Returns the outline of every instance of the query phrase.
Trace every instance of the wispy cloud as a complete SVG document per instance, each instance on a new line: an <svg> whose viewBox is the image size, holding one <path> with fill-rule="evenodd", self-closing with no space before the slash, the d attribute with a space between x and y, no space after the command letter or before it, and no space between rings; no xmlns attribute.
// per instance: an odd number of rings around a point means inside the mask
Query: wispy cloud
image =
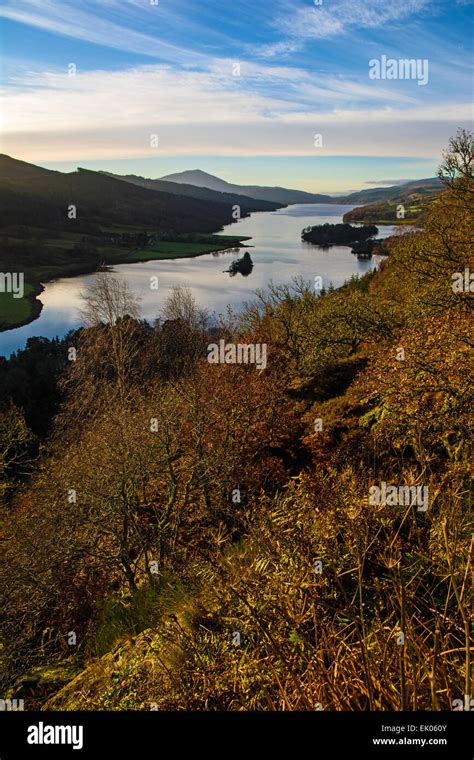
<svg viewBox="0 0 474 760"><path fill-rule="evenodd" d="M419 13L435 15L443 5L440 0L405 0L396 4L382 0L327 0L315 7L310 0L275 0L274 7L261 0L265 13L260 13L258 0L241 0L236 9L230 1L161 0L157 7L144 0L4 0L0 16L73 39L91 69L70 77L48 60L48 45L41 45L36 59L29 64L24 46L18 49L19 60L4 69L13 72L4 89L4 127L3 150L28 160L58 160L157 155L150 145L150 134L159 133L161 155L314 155L314 133L323 133L323 146L317 149L319 155L437 156L458 125L469 122L468 84L463 47L457 44L457 27L443 34L442 49L438 27L422 33ZM371 81L368 76L368 60L386 34L390 34L390 53L408 55L405 43L411 40L433 53L429 88L420 88L412 81ZM96 45L121 51L121 55L98 49ZM54 38L49 34L44 36L54 51ZM240 62L240 75L235 76L234 63ZM143 53L152 63L143 66Z"/></svg>
<svg viewBox="0 0 474 760"><path fill-rule="evenodd" d="M178 71L163 65L142 66L123 71L99 71L79 73L72 77L55 72L31 73L18 79L5 93L3 143L5 151L24 158L82 159L120 155L136 156L157 155L157 149L150 146L150 135L159 134L159 152L168 155L196 154L243 155L340 155L403 155L430 156L437 155L456 125L467 118L470 104L459 103L449 117L444 106L416 104L363 106L367 99L365 90L359 91L359 106L354 107L358 95L350 83L327 81L328 101L322 111L309 106L304 73L283 67L268 70L260 66L250 70L248 77L232 77L229 61L227 69L202 72ZM264 83L270 75L294 94L288 99L259 92L258 82ZM323 134L323 147L315 149L314 133Z"/></svg>
<svg viewBox="0 0 474 760"><path fill-rule="evenodd" d="M387 0L337 0L319 5L302 5L294 0L283 2L272 24L277 31L285 36L285 40L263 46L258 50L263 57L273 57L285 52L300 49L310 40L329 39L355 31L383 27L402 20L425 9L432 0L405 0L401 2L387 2Z"/></svg>
<svg viewBox="0 0 474 760"><path fill-rule="evenodd" d="M192 49L165 41L159 33L151 34L137 31L127 23L126 11L131 2L119 3L114 0L104 0L100 3L81 0L74 2L63 2L63 0L24 0L20 6L16 0L5 0L0 9L0 16L15 21L51 32L117 49L177 63L198 65L200 61L207 61L209 57ZM135 13L131 18L136 22L140 17L144 25L158 30L163 18L162 5L154 6L149 3L133 3ZM112 18L119 18L118 22ZM164 13L170 13L165 9Z"/></svg>

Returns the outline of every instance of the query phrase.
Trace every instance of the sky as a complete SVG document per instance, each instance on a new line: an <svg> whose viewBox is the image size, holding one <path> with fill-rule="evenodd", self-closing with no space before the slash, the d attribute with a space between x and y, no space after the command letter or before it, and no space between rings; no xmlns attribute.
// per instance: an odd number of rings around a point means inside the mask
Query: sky
<svg viewBox="0 0 474 760"><path fill-rule="evenodd" d="M449 138L460 127L472 127L473 0L102 0L4 0L1 8L2 152L53 169L72 172L77 166L154 177L197 167L235 183L279 185L319 192L342 192L384 183L433 176ZM419 70L405 79L397 61L408 59L418 60ZM390 77L383 78L383 57L396 61Z"/></svg>

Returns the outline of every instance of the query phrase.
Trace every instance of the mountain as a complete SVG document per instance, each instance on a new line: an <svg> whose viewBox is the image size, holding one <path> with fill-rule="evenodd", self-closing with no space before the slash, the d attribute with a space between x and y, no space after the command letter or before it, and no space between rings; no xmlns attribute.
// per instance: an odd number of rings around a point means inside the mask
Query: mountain
<svg viewBox="0 0 474 760"><path fill-rule="evenodd" d="M339 196L332 201L343 204L364 204L375 203L385 201L406 201L411 195L424 196L432 196L443 190L443 184L439 178L430 178L426 179L414 180L402 184L386 187L378 187L354 192L344 196Z"/></svg>
<svg viewBox="0 0 474 760"><path fill-rule="evenodd" d="M233 206L239 204L242 216L255 211L271 211L280 207L285 204L261 200L238 194L213 190L203 186L197 186L184 183L171 182L159 179L149 179L134 175L119 175L108 172L99 172L102 174L142 187L153 190L159 190L167 193L227 204Z"/></svg>
<svg viewBox="0 0 474 760"><path fill-rule="evenodd" d="M308 192L283 188L253 185L241 185L229 183L215 176L200 170L189 170L161 177L162 181L191 185L220 192L243 195L255 199L268 201L283 205L302 203L327 203L333 200L330 195L308 193Z"/></svg>
<svg viewBox="0 0 474 760"><path fill-rule="evenodd" d="M71 229L71 221L68 217L68 207L73 204L76 208L77 217L73 222L76 231L88 231L96 226L113 224L128 225L141 225L150 228L180 232L213 232L234 221L232 214L232 204L225 200L217 201L146 188L99 172L81 169L71 173L64 173L46 169L0 154L0 227L16 224L42 228ZM270 208L278 207L274 203Z"/></svg>
<svg viewBox="0 0 474 760"><path fill-rule="evenodd" d="M392 186L371 188L343 195L332 196L325 194L317 194L278 187L233 184L201 170L195 169L164 176L159 181L161 187L165 183L184 186L211 190L220 193L238 194L250 198L275 202L284 205L303 203L365 204L386 201L407 200L409 196L415 194L419 196L431 196L443 190L442 182L437 178L415 180Z"/></svg>

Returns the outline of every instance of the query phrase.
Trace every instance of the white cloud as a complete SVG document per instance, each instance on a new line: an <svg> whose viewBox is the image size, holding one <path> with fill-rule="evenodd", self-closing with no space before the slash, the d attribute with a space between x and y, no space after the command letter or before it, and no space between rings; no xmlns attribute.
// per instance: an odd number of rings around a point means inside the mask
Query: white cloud
<svg viewBox="0 0 474 760"><path fill-rule="evenodd" d="M403 0L403 2L390 2L386 0L334 0L317 6L310 4L303 6L293 1L284 3L272 24L287 39L261 47L257 50L262 57L269 58L301 49L308 40L329 39L354 31L386 26L391 23L400 21L427 8L432 0Z"/></svg>
<svg viewBox="0 0 474 760"><path fill-rule="evenodd" d="M398 95L389 106L376 87L373 92L375 105L368 107L368 86L338 78L321 78L316 86L308 73L286 67L249 66L240 77L232 77L231 64L220 61L208 72L178 71L163 65L142 66L122 71L79 72L75 77L55 72L36 73L20 76L4 93L3 151L26 160L70 160L167 155L312 155L373 155L430 157L438 155L457 126L469 120L470 104L425 105L407 97L404 103ZM314 148L314 133L323 134L323 148ZM150 147L150 134L159 134L159 149ZM274 89L270 92L267 85L270 81Z"/></svg>
<svg viewBox="0 0 474 760"><path fill-rule="evenodd" d="M21 72L4 91L4 130L9 133L53 128L57 132L104 126L106 120L111 130L117 127L188 123L221 124L279 120L287 123L329 118L357 118L357 112L371 119L374 113L393 119L398 112L403 119L402 104L417 108L418 102L404 81L393 87L383 86L378 82L361 83L349 78L312 74L292 67L267 67L257 64L242 64L240 76L233 76L233 60L215 62L207 71L178 70L166 65L147 65L120 71L78 71L74 77L65 72ZM418 115L430 119L430 106L424 104ZM360 110L373 100L379 108ZM393 111L387 104L396 105L400 111Z"/></svg>
<svg viewBox="0 0 474 760"><path fill-rule="evenodd" d="M429 5L430 0L403 0L403 2L387 2L387 0L334 0L319 6L312 6L290 5L276 18L275 26L286 33L291 37L308 38L323 38L332 37L352 28L366 28L385 27L388 23L398 21L421 11Z"/></svg>

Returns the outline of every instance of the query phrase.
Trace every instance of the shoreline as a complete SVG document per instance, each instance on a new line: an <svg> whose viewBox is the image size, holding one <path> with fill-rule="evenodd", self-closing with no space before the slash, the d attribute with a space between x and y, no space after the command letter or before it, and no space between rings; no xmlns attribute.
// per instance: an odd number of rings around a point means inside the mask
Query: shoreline
<svg viewBox="0 0 474 760"><path fill-rule="evenodd" d="M45 287L43 283L35 284L31 282L30 283L32 290L31 292L24 296L24 299L29 302L32 313L29 317L13 324L9 325L0 325L0 334L23 327L35 321L41 314L44 304L40 301L38 297L44 291Z"/></svg>
<svg viewBox="0 0 474 760"><path fill-rule="evenodd" d="M4 325L0 324L0 335L28 325L37 320L45 305L39 300L39 296L44 292L46 284L62 279L67 279L102 271L78 267L77 270L61 273L55 273L50 276L45 276L44 280L39 282L34 280L26 281L32 289L24 298L30 305L31 313L27 318L15 323ZM242 242L252 239L248 236L238 237L227 236L232 240L236 241L231 245L230 240L227 246L212 246L203 251L175 253L157 252L154 256L152 251L143 251L144 256L138 255L142 252L129 251L122 261L104 262L103 266L112 270L114 266L142 263L150 261L159 261L186 258L195 258L212 253L223 252L232 248L238 249L251 247ZM133 256L130 258L130 254L137 254Z"/></svg>

